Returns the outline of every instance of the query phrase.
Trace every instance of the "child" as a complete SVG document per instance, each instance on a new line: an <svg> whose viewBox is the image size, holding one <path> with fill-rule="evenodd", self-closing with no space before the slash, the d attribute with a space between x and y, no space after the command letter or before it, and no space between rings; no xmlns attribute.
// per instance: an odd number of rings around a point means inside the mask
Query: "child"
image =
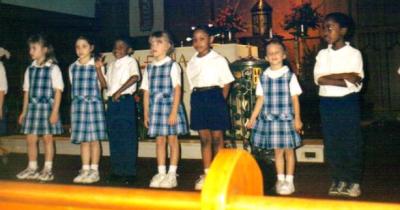
<svg viewBox="0 0 400 210"><path fill-rule="evenodd" d="M332 184L329 190L329 195L342 195L346 196L357 197L361 195L360 183L362 172L362 154L361 147L362 143L360 125L359 92L362 86L361 82L364 75L361 53L346 42L351 36L353 25L351 18L342 13L331 13L326 16L324 22L324 38L329 44L328 48L320 51L317 56L314 71L314 78L316 83L319 87L321 120L323 131L325 152L327 159L331 166L332 170Z"/></svg>
<svg viewBox="0 0 400 210"><path fill-rule="evenodd" d="M302 123L300 113L299 96L302 92L295 74L291 72L288 66L284 65L286 57L286 49L282 42L273 39L266 45L266 59L270 65L263 73L257 86L256 91L257 99L255 107L247 125L248 128L254 128L251 139L255 147L267 149L274 149L275 157L275 165L277 174L276 193L282 195L291 195L295 190L293 181L295 165L295 153L294 149L300 145L301 141L299 134L302 129ZM286 177L285 174L285 167L286 169Z"/></svg>
<svg viewBox="0 0 400 210"><path fill-rule="evenodd" d="M141 87L144 91L144 118L145 126L149 129L147 134L151 137L156 137L156 145L158 172L152 179L150 183L150 187L161 188L173 188L177 186L176 172L179 158L179 144L177 135L188 133L184 111L181 102L182 89L181 88L181 70L178 64L169 57L173 52L173 43L168 32L154 32L149 39L151 47L151 52L154 57L154 61L146 67L143 76ZM167 175L165 162L166 156L166 139L170 147L170 164Z"/></svg>
<svg viewBox="0 0 400 210"><path fill-rule="evenodd" d="M211 47L214 38L211 34L208 27L197 27L193 33L193 46L197 52L191 59L188 64L186 72L188 77L189 86L192 91L191 96L191 129L198 131L200 136L204 171L205 175L200 176L195 185L195 190L201 190L206 176L208 172L212 159L220 149L224 147L224 141L223 137L224 131L230 128L230 122L226 99L229 92L230 84L234 79L229 68L227 60L222 56L215 52Z"/></svg>
<svg viewBox="0 0 400 210"><path fill-rule="evenodd" d="M78 183L94 183L99 181L100 177L98 169L100 156L100 145L99 140L103 140L106 139L106 129L103 103L101 95L100 78L105 78L97 76L103 73L101 68L96 68L95 64L95 60L93 56L94 44L89 38L80 35L75 44L76 53L78 56L78 60L70 66L69 71L71 86L72 107L71 108L71 141L75 144L80 144L81 152L82 168L78 176L74 178L73 182Z"/></svg>
<svg viewBox="0 0 400 210"><path fill-rule="evenodd" d="M127 39L118 39L115 41L113 53L116 59L115 61L109 64L107 70L105 78L102 74L98 74L101 83L103 87L107 87L108 104L106 114L107 131L110 147L110 159L112 168L112 172L108 181L126 184L131 184L136 174L137 143L137 124L136 103L132 95L136 90L136 84L139 78L138 62L128 55L133 51ZM101 68L102 62L98 60L97 68Z"/></svg>
<svg viewBox="0 0 400 210"><path fill-rule="evenodd" d="M3 54L0 53L0 135L2 135L6 133L6 129L5 114L5 109L4 104L5 100L5 96L7 93L8 89L8 85L7 81L6 72L5 68L2 62ZM3 50L4 52L3 48L0 48L0 50Z"/></svg>
<svg viewBox="0 0 400 210"><path fill-rule="evenodd" d="M24 82L23 87L24 93L23 108L18 121L22 126L22 132L27 135L28 154L29 164L27 168L16 175L18 179L38 179L41 181L50 181L54 179L52 171L52 167L54 152L54 148L53 135L62 133L61 123L59 119L59 110L62 92L64 87L61 71L57 65L52 45L41 35L33 35L28 40L30 56L34 62L27 68L24 77ZM43 135L44 145L45 161L43 170L38 174L37 156L38 152L37 143L38 139L38 135Z"/></svg>

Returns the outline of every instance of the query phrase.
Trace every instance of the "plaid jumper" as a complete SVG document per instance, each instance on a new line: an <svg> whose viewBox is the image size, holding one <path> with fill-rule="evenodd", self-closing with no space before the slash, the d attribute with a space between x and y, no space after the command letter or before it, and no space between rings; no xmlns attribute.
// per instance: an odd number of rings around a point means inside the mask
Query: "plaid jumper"
<svg viewBox="0 0 400 210"><path fill-rule="evenodd" d="M54 91L52 83L51 73L52 67L55 65L39 67L31 65L28 69L29 73L29 99L28 108L22 127L22 133L27 134L45 135L52 134L61 134L63 131L60 120L56 124L52 125L49 121L50 116L52 111L52 107L54 102Z"/></svg>
<svg viewBox="0 0 400 210"><path fill-rule="evenodd" d="M255 147L264 148L264 149L295 148L299 146L301 141L299 134L294 130L294 113L289 85L293 73L289 71L280 77L274 79L267 76L269 75L262 75L260 80L264 95L264 103L252 134L252 142Z"/></svg>
<svg viewBox="0 0 400 210"><path fill-rule="evenodd" d="M102 101L96 70L94 65L81 65L73 64L70 69L70 72L72 84L71 93L72 98L71 113L71 143L78 144L82 142L87 142L106 139L106 127L104 111L104 105Z"/></svg>
<svg viewBox="0 0 400 210"><path fill-rule="evenodd" d="M174 94L173 93L174 89L172 84L171 73L172 66L174 62L172 61L159 66L155 65L149 65L146 70L148 71L149 83L150 106L149 119L149 128L148 135L151 137L173 135L177 135L186 134L188 131L186 120L182 104L180 102L177 115L177 124L172 126L168 125L168 120L170 113L172 109L173 101Z"/></svg>

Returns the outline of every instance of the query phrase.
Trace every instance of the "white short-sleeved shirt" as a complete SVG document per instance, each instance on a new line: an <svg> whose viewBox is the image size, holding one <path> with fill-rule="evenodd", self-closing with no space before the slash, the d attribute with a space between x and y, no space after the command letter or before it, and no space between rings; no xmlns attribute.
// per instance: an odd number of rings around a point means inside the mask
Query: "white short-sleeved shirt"
<svg viewBox="0 0 400 210"><path fill-rule="evenodd" d="M225 85L235 80L230 70L227 60L222 56L213 50L211 50L208 54L202 57L198 57L198 53L195 54L190 60L187 67L186 72L188 78L188 82L191 90L196 87L203 87L218 86L222 87Z"/></svg>
<svg viewBox="0 0 400 210"><path fill-rule="evenodd" d="M107 96L111 97L114 93L118 91L132 76L140 76L137 61L133 58L128 55L114 61L108 65L106 76L107 86ZM136 90L136 88L137 84L135 83L130 87L123 91L122 94L133 94Z"/></svg>
<svg viewBox="0 0 400 210"><path fill-rule="evenodd" d="M4 91L5 94L7 94L8 89L8 85L7 80L5 68L2 62L0 60L0 91Z"/></svg>
<svg viewBox="0 0 400 210"><path fill-rule="evenodd" d="M92 65L95 66L95 61L93 57L92 59L91 59L85 64L81 64L79 60L79 59L69 66L69 78L71 85L72 83L73 78L72 73L72 69L73 65L84 66L88 66ZM104 72L104 67L102 67L101 70L104 76L105 70ZM99 80L98 83L99 89L101 89L101 85Z"/></svg>
<svg viewBox="0 0 400 210"><path fill-rule="evenodd" d="M288 67L287 66L283 66L281 69L275 70L270 69L272 68L268 68L263 72L263 76L266 76L273 79L277 78L282 76L289 71L290 71ZM289 85L290 93L291 96L301 95L302 94L302 90L295 74L292 74ZM257 86L256 87L256 95L259 96L263 96L264 94L261 82L258 82Z"/></svg>
<svg viewBox="0 0 400 210"><path fill-rule="evenodd" d="M318 79L323 76L335 74L346 73L358 73L361 78L364 78L363 64L362 57L360 51L354 48L347 42L345 46L337 50L332 49L331 45L326 49L321 50L318 54L316 58L316 63L314 69L314 79L316 84L318 85ZM346 81L347 87L343 87L328 85L319 85L319 95L327 97L341 97L361 90L362 85L355 85Z"/></svg>
<svg viewBox="0 0 400 210"><path fill-rule="evenodd" d="M56 89L63 91L64 89L64 84L61 71L58 65L54 64L50 61L47 61L43 66L50 67L52 83L53 88ZM29 66L25 72L24 76L23 91L29 91ZM40 67L42 66L38 65L36 61L32 61L34 62L31 65L31 66Z"/></svg>
<svg viewBox="0 0 400 210"><path fill-rule="evenodd" d="M179 85L180 87L181 85L181 72L182 72L180 67L175 61L172 65L170 75L171 81L172 79L172 84L174 88ZM143 76L141 84L140 89L147 90L149 90L149 81L147 69L146 69L143 74ZM171 61L172 59L168 56L163 59L159 61L154 61L153 60L152 65L159 66Z"/></svg>

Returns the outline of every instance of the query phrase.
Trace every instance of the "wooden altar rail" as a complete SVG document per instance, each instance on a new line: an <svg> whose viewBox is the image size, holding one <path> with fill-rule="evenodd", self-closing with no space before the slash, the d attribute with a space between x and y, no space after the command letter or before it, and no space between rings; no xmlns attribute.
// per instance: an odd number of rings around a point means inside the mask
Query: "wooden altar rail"
<svg viewBox="0 0 400 210"><path fill-rule="evenodd" d="M400 209L399 204L325 200L303 199L288 197L264 197L261 173L256 162L247 152L240 150L222 150L215 159L212 165L201 194L196 192L187 192L118 188L63 185L9 182L0 181L0 210L90 210L99 209L103 210L146 209L155 209L159 210L172 209L230 210L249 209L271 209L287 210L291 209L306 210L318 209L323 210L338 209L389 210Z"/></svg>

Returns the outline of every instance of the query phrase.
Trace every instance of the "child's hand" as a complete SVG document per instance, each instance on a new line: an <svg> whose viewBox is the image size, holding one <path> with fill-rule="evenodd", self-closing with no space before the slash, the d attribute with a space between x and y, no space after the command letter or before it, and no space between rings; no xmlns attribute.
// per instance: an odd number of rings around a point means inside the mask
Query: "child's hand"
<svg viewBox="0 0 400 210"><path fill-rule="evenodd" d="M168 120L168 124L171 125L171 126L176 124L177 122L177 114L175 113L171 113L169 116Z"/></svg>
<svg viewBox="0 0 400 210"><path fill-rule="evenodd" d="M55 124L58 122L58 114L56 113L51 113L49 120L50 124L54 125Z"/></svg>
<svg viewBox="0 0 400 210"><path fill-rule="evenodd" d="M4 119L3 118L3 111L0 107L0 120Z"/></svg>
<svg viewBox="0 0 400 210"><path fill-rule="evenodd" d="M304 131L302 130L303 126L303 124L301 120L299 119L295 119L294 125L295 129L295 130L297 133L302 135L303 133L304 135Z"/></svg>
<svg viewBox="0 0 400 210"><path fill-rule="evenodd" d="M149 128L149 119L147 115L144 115L144 124L145 128Z"/></svg>
<svg viewBox="0 0 400 210"><path fill-rule="evenodd" d="M97 59L96 58L95 64L96 70L100 70L104 65L104 62L103 61L105 57L102 55L101 56L101 57Z"/></svg>
<svg viewBox="0 0 400 210"><path fill-rule="evenodd" d="M362 80L360 76L356 73L347 73L344 78L346 80L350 82L351 83L355 84L359 84L361 81Z"/></svg>
<svg viewBox="0 0 400 210"><path fill-rule="evenodd" d="M22 125L24 121L25 117L25 113L21 113L18 118L18 121L19 125Z"/></svg>
<svg viewBox="0 0 400 210"><path fill-rule="evenodd" d="M119 102L119 97L120 99L121 95L118 91L112 95L112 100L115 102Z"/></svg>
<svg viewBox="0 0 400 210"><path fill-rule="evenodd" d="M252 129L254 127L256 120L255 118L250 118L245 125L247 127L245 128Z"/></svg>

